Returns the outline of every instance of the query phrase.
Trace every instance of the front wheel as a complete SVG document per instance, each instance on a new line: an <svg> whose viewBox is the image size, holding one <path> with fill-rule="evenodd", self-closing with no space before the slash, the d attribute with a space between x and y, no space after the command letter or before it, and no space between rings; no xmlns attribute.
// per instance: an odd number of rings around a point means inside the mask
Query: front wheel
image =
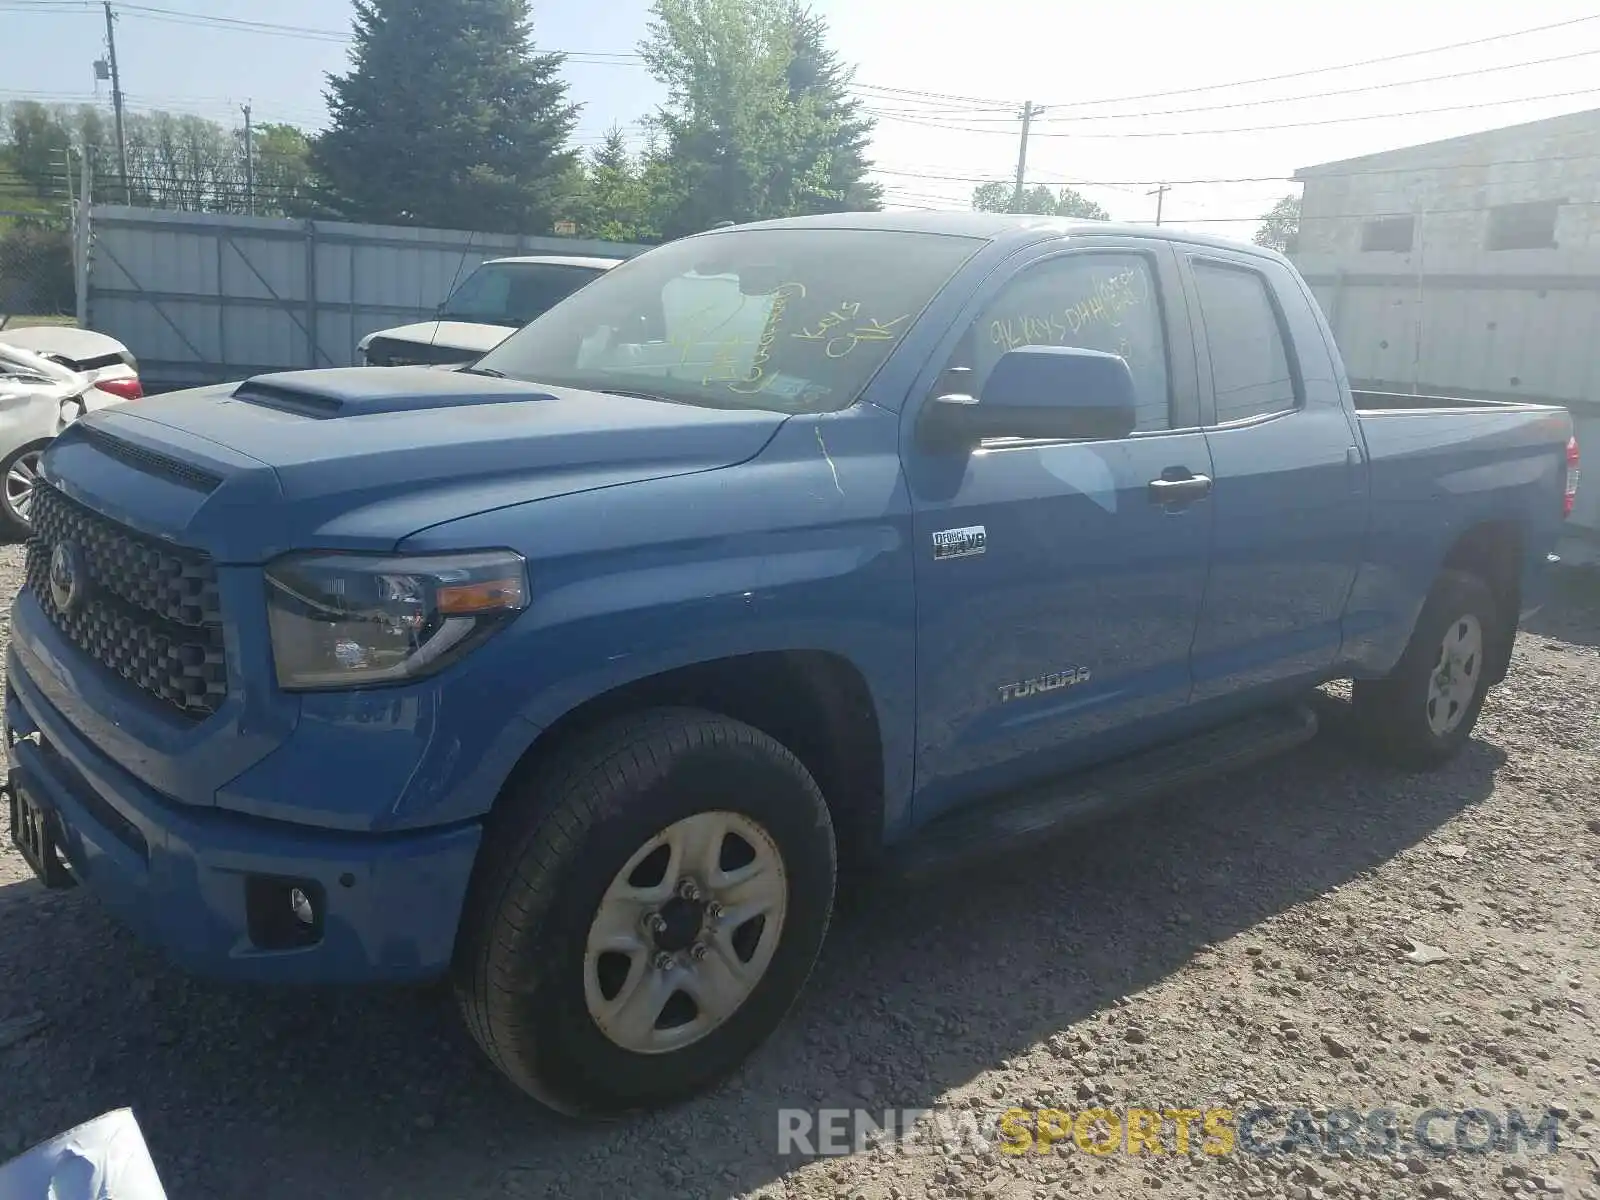
<svg viewBox="0 0 1600 1200"><path fill-rule="evenodd" d="M1356 682L1352 697L1354 716L1367 741L1397 765L1417 770L1442 764L1457 754L1470 737L1486 697L1491 654L1512 631L1505 629L1492 592L1480 578L1461 571L1442 572L1420 613L1410 641L1391 674L1382 680Z"/></svg>
<svg viewBox="0 0 1600 1200"><path fill-rule="evenodd" d="M38 480L39 460L49 444L47 440L29 444L17 449L0 464L0 478L3 482L3 489L0 493L0 535L17 542L32 535L30 515Z"/></svg>
<svg viewBox="0 0 1600 1200"><path fill-rule="evenodd" d="M834 833L822 795L805 767L777 741L740 722L694 710L663 710L624 719L583 739L506 801L486 828L484 857L473 883L458 945L455 987L469 1030L496 1066L534 1099L570 1115L607 1116L664 1105L697 1093L739 1065L781 1022L810 973L830 920L835 880Z"/></svg>

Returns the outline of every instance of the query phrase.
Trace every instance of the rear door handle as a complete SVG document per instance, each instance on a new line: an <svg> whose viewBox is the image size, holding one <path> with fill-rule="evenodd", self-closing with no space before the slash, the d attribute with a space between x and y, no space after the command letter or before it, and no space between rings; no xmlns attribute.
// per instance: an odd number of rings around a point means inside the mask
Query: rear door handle
<svg viewBox="0 0 1600 1200"><path fill-rule="evenodd" d="M1365 490L1365 458L1360 448L1353 445L1347 448L1346 455L1347 473L1350 483L1350 490L1353 495L1363 494Z"/></svg>
<svg viewBox="0 0 1600 1200"><path fill-rule="evenodd" d="M1150 481L1148 487L1151 501L1173 510L1184 507L1208 496L1212 492L1213 482L1210 476L1193 474L1185 468L1168 468L1161 477Z"/></svg>

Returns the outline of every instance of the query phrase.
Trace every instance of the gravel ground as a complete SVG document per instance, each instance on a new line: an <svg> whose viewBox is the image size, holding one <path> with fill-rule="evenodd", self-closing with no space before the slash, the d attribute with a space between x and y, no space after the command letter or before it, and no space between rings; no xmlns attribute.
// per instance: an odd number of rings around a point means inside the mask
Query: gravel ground
<svg viewBox="0 0 1600 1200"><path fill-rule="evenodd" d="M1468 753L1440 775L1407 778L1364 762L1345 737L1334 696L1323 736L1298 753L1013 863L919 889L871 892L840 917L806 997L767 1049L716 1094L657 1117L604 1128L568 1126L534 1111L477 1058L440 990L369 993L238 989L190 980L138 945L81 893L43 894L8 849L0 849L0 1021L41 1015L40 1030L0 1048L0 1157L115 1106L134 1106L173 1197L780 1196L822 1198L1121 1196L1154 1190L1191 1197L1600 1196L1600 951L1600 724L1600 589L1576 585L1520 639L1512 678L1493 698ZM779 1108L940 1109L929 1129L995 1129L1006 1108L1249 1109L1267 1103L1313 1110L1394 1108L1402 1134L1427 1107L1559 1114L1558 1150L1431 1155L1404 1141L1390 1154L1205 1154L1198 1125L1190 1153L1093 1155L1071 1145L1015 1157L969 1138L949 1154L873 1145L846 1159L778 1153ZM0 547L0 594L11 595L20 574L20 550ZM1281 1117L1259 1136L1283 1137Z"/></svg>

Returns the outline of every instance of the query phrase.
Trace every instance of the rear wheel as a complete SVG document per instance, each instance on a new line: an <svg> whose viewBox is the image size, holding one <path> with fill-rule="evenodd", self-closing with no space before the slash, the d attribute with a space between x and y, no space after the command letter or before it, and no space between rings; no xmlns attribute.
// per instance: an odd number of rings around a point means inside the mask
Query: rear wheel
<svg viewBox="0 0 1600 1200"><path fill-rule="evenodd" d="M1488 660L1511 631L1504 628L1492 592L1482 580L1465 572L1443 571L1422 610L1405 651L1390 676L1378 681L1358 681L1353 688L1354 715L1367 741L1397 765L1418 769L1439 765L1453 757L1470 738L1488 691Z"/></svg>
<svg viewBox="0 0 1600 1200"><path fill-rule="evenodd" d="M659 1106L697 1093L739 1065L779 1024L809 975L830 919L835 878L834 835L822 794L800 761L770 737L737 721L693 710L664 710L625 719L582 740L508 800L486 830L484 856L471 890L457 954L456 989L469 1030L497 1067L530 1096L568 1114L602 1116Z"/></svg>
<svg viewBox="0 0 1600 1200"><path fill-rule="evenodd" d="M38 480L39 460L49 444L47 440L29 444L18 449L0 463L0 478L3 482L3 489L0 493L0 534L14 540L21 540L31 536L30 512Z"/></svg>

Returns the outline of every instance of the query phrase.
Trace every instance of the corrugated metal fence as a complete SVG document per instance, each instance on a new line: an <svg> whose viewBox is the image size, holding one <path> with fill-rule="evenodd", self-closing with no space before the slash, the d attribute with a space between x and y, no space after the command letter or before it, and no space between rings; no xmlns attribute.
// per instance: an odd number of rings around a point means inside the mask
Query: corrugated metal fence
<svg viewBox="0 0 1600 1200"><path fill-rule="evenodd" d="M1445 394L1465 392L1489 398L1515 398L1584 404L1600 398L1600 275L1582 271L1528 273L1430 272L1420 278L1409 274L1319 270L1320 263L1300 264L1328 317L1350 375L1383 390Z"/></svg>
<svg viewBox="0 0 1600 1200"><path fill-rule="evenodd" d="M1296 261L1325 311L1353 383L1371 390L1557 403L1571 410L1577 437L1591 463L1600 445L1600 261L1574 254L1565 256L1559 268L1531 269L1520 263L1492 264L1479 257L1447 263L1419 274L1405 267L1353 269L1350 260L1324 256L1297 256ZM1571 527L1591 538L1600 536L1600 487L1591 468L1589 484L1580 486Z"/></svg>
<svg viewBox="0 0 1600 1200"><path fill-rule="evenodd" d="M537 253L635 255L648 247L561 237L524 236L97 206L93 209L86 317L89 326L124 341L137 357L147 384L160 388L233 380L272 370L354 365L356 343L370 331L430 317L455 284L483 260L504 255Z"/></svg>

